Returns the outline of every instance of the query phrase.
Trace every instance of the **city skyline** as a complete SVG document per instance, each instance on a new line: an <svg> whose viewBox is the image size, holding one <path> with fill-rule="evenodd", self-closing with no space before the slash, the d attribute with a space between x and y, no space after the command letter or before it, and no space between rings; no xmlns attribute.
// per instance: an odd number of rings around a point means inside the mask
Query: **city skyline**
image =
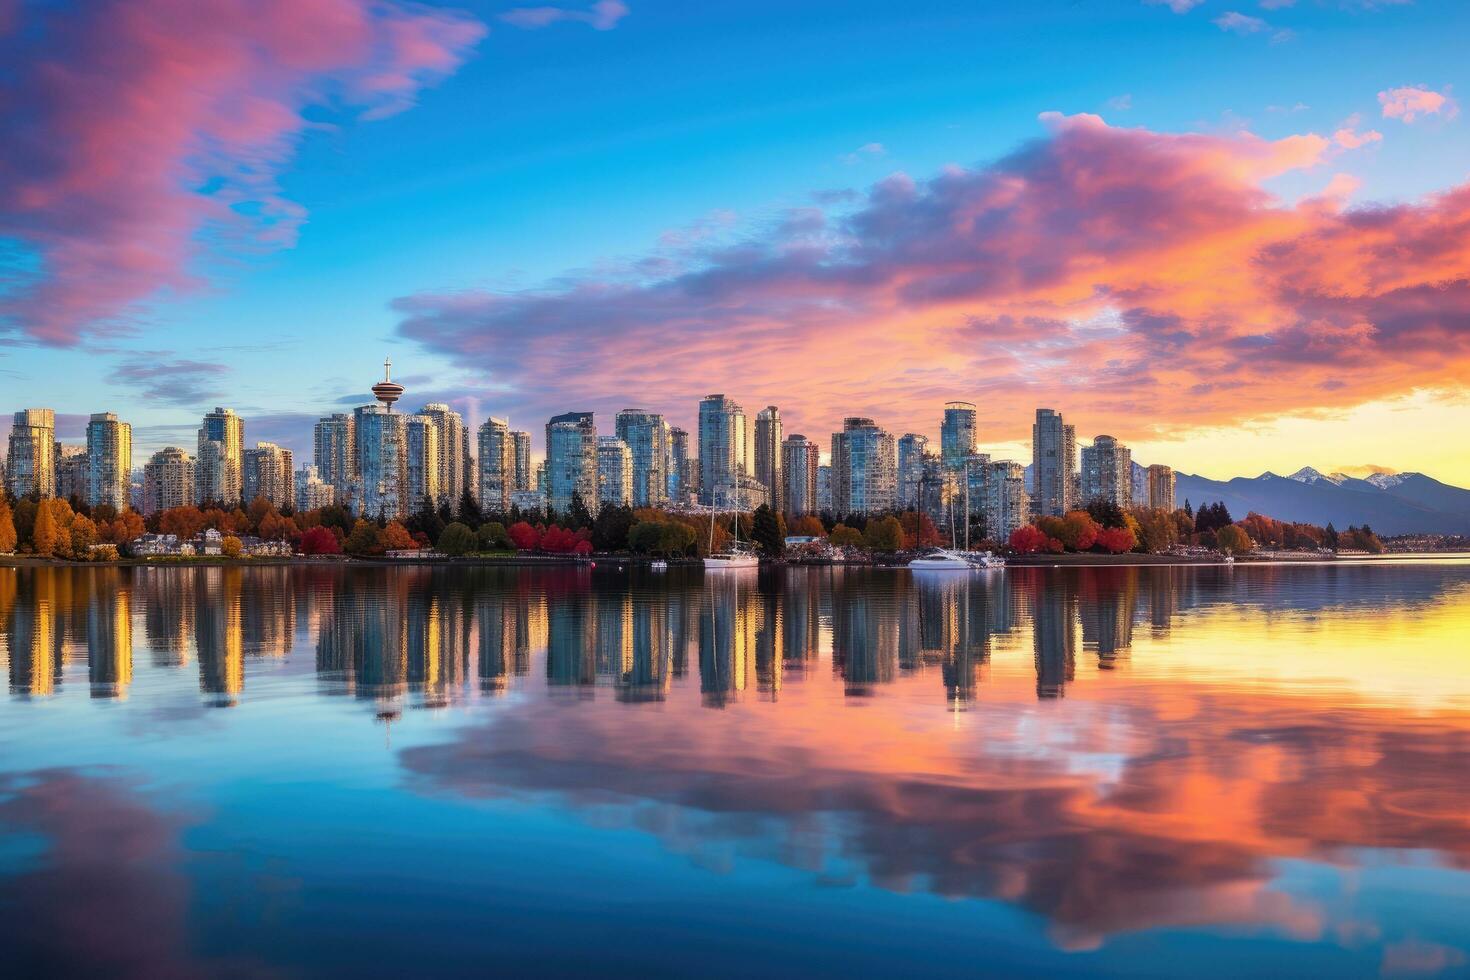
<svg viewBox="0 0 1470 980"><path fill-rule="evenodd" d="M406 385L467 418L543 419L571 404L608 418L631 402L689 430L692 403L713 388L751 408L778 401L785 431L819 432L848 413L937 438L928 405L952 396L971 399L992 448L1014 456L1026 439L1025 405L1061 405L1081 431L1111 433L1143 457L1216 478L1290 468L1419 470L1468 484L1465 297L1466 126L1457 109L1466 74L1454 40L1470 29L1470 9L1447 2L1365 4L1199 3L1039 3L1015 10L939 1L842 17L820 4L691 10L655 0L526 8L308 0L252 19L237 0L201 0L183 22L141 1L94 4L64 20L27 6L0 42L20 100L39 107L0 123L0 138L25 150L0 175L0 226L11 284L0 298L1 357L15 404L54 406L62 438L78 439L97 407L133 405L135 455L193 443L189 418L222 403L257 421L256 436L306 457L305 431L324 406L356 404L359 367L339 358L365 341L416 367ZM845 27L821 65L803 55L836 23ZM135 59L91 49L109 35ZM972 58L980 36L993 56Z"/></svg>

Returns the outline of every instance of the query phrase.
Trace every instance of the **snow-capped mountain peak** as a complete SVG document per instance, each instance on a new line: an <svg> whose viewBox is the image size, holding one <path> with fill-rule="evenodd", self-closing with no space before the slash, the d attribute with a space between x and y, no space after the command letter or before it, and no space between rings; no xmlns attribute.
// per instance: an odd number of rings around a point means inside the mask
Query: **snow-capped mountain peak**
<svg viewBox="0 0 1470 980"><path fill-rule="evenodd" d="M1329 475L1324 474L1308 465L1289 475L1289 479L1306 484L1312 484L1322 481L1326 481L1340 486L1347 478L1345 474L1337 473Z"/></svg>
<svg viewBox="0 0 1470 980"><path fill-rule="evenodd" d="M1365 481L1383 490L1387 490L1400 484L1407 478L1414 474L1376 473L1366 477Z"/></svg>

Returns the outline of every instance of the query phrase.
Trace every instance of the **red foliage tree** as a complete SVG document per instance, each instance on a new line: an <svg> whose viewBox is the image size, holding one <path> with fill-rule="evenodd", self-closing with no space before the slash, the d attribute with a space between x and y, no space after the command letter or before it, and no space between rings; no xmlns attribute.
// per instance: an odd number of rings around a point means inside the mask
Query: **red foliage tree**
<svg viewBox="0 0 1470 980"><path fill-rule="evenodd" d="M1136 536L1130 528L1104 528L1096 533L1096 544L1108 552L1114 554L1121 554L1132 550L1137 544Z"/></svg>
<svg viewBox="0 0 1470 980"><path fill-rule="evenodd" d="M515 548L520 551L534 551L541 545L542 533L525 521L520 521L510 526L507 530L507 534Z"/></svg>
<svg viewBox="0 0 1470 980"><path fill-rule="evenodd" d="M1050 550L1051 538L1034 525L1025 525L1012 532L1009 541L1010 547L1019 554L1030 554Z"/></svg>
<svg viewBox="0 0 1470 980"><path fill-rule="evenodd" d="M301 535L298 545L299 552L304 555L319 555L340 554L342 550L341 544L336 535L328 528L319 525L308 529Z"/></svg>

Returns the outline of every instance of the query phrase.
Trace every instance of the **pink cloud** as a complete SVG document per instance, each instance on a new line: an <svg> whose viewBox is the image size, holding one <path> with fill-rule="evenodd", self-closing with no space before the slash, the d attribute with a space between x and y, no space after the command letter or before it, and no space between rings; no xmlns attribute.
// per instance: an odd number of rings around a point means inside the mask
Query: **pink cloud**
<svg viewBox="0 0 1470 980"><path fill-rule="evenodd" d="M559 22L576 22L585 23L597 30L612 30L630 11L628 6L620 0L599 0L585 11L571 10L563 7L547 6L514 8L499 15L499 19L514 26L526 29L540 29Z"/></svg>
<svg viewBox="0 0 1470 980"><path fill-rule="evenodd" d="M1252 134L1172 134L1110 126L1097 116L1047 114L1048 135L982 167L948 167L925 180L898 173L875 183L855 205L799 209L761 226L592 273L575 273L533 290L418 294L397 300L402 334L465 361L493 364L485 401L527 425L572 405L614 412L632 398L684 419L712 385L757 405L778 399L792 429L823 434L845 414L869 414L896 430L930 431L939 402L963 396L992 407L986 423L996 439L1019 438L1028 406L1053 402L1126 438L1158 433L1162 418L1174 425L1211 424L1359 402L1416 388L1459 383L1470 364L1470 189L1455 188L1421 203L1343 211L1348 182L1336 179L1324 194L1289 205L1271 194L1267 180L1315 168L1346 150L1315 133L1268 141Z"/></svg>
<svg viewBox="0 0 1470 980"><path fill-rule="evenodd" d="M40 270L0 303L0 323L41 343L72 344L86 334L115 330L136 304L163 291L180 291L194 284L186 269L199 238L243 236L256 245L291 245L305 212L279 194L276 180L308 125L302 108L316 104L349 105L375 117L406 108L420 89L453 71L485 29L463 15L381 0L109 0L79 9L34 9L21 30L0 41L0 58L13 72L0 129L0 235L15 238L36 255Z"/></svg>
<svg viewBox="0 0 1470 980"><path fill-rule="evenodd" d="M1423 86L1405 86L1378 92L1378 99L1382 107L1382 115L1386 118L1397 118L1406 123L1412 123L1418 116L1436 114L1448 118L1454 117L1458 110L1457 103L1447 94L1435 91Z"/></svg>

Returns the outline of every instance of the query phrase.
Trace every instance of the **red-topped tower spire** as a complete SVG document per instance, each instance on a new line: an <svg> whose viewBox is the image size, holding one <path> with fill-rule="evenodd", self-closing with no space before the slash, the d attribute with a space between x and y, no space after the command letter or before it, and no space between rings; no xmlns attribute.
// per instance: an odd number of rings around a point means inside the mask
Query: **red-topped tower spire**
<svg viewBox="0 0 1470 980"><path fill-rule="evenodd" d="M403 386L391 380L391 362L390 358L385 358L384 364L385 372L384 380L374 385L371 389L378 401L382 402L391 413L393 403L402 396L405 390Z"/></svg>

